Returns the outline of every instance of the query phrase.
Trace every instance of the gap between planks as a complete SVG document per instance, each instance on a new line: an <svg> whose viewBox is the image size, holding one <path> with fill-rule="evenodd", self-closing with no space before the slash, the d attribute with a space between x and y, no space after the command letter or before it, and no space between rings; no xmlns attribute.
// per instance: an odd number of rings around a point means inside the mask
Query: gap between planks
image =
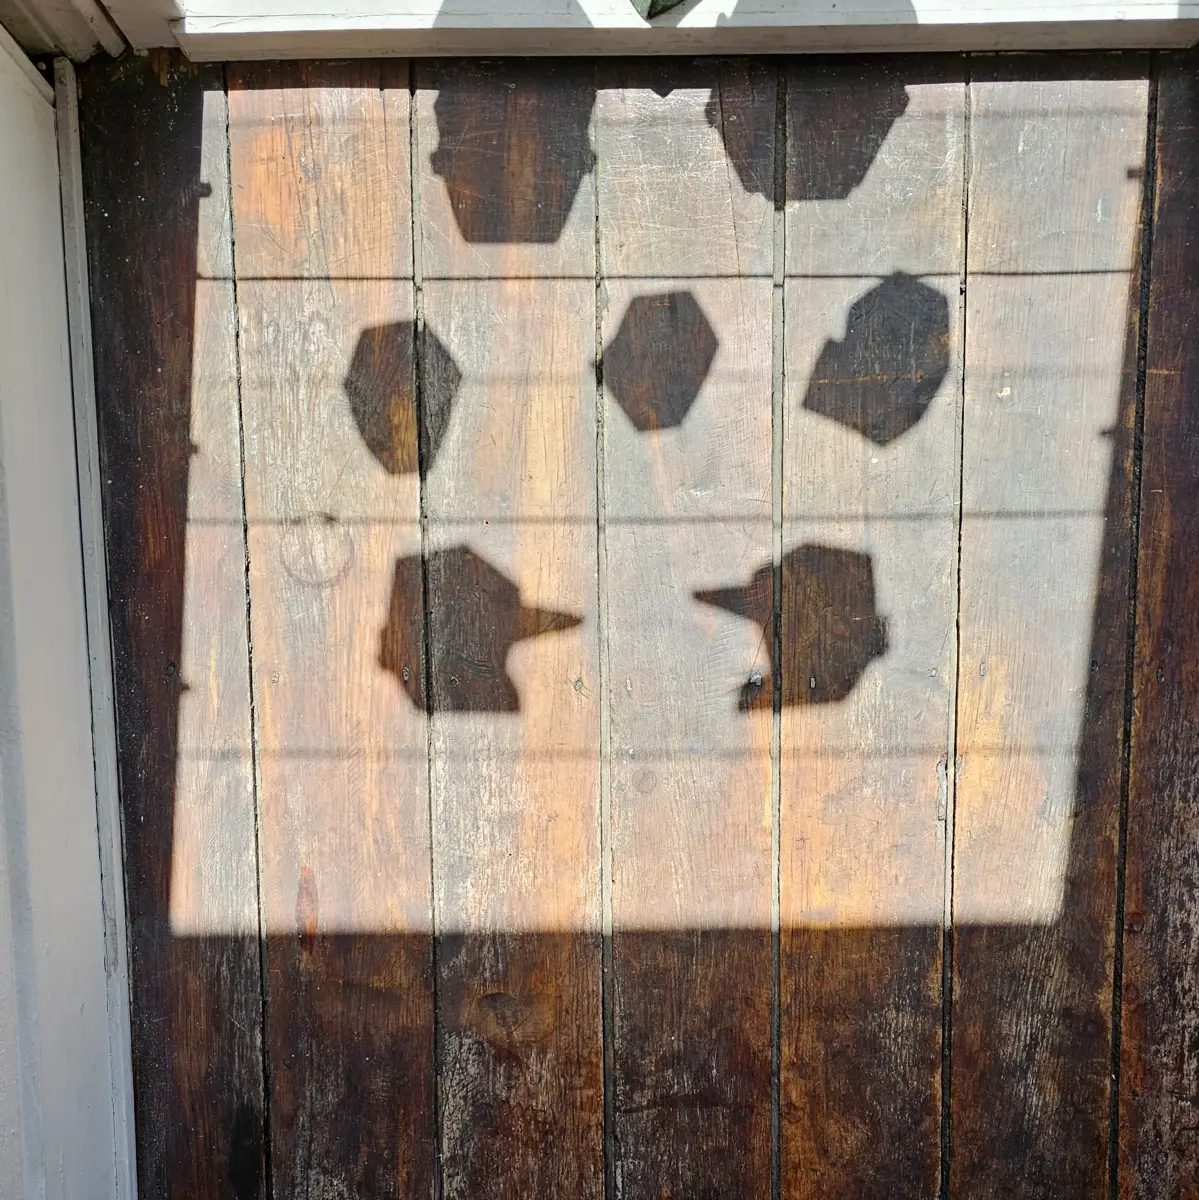
<svg viewBox="0 0 1199 1200"><path fill-rule="evenodd" d="M1159 53L1149 55L1145 163L1139 239L1136 367L1131 462L1131 523L1128 570L1127 612L1122 753L1117 838L1112 990L1108 1160L1109 1200L1119 1200L1119 1155L1122 1050L1123 1044L1123 985L1128 827L1131 780L1138 603L1142 468L1148 352L1148 333L1158 169L1157 142L1159 79Z"/></svg>
<svg viewBox="0 0 1199 1200"><path fill-rule="evenodd" d="M260 996L260 1059L262 1075L262 1160L266 1197L273 1197L272 1080L270 1057L267 937L263 896L262 816L260 802L258 737L253 647L251 569L248 514L246 502L246 450L243 396L241 318L238 290L236 234L234 215L233 170L229 112L229 74L227 65L221 68L221 81L223 86L225 163L227 193L231 301L232 299L239 467L239 488L241 507L244 562L245 616L249 715L252 801L254 818L255 885Z"/></svg>
<svg viewBox="0 0 1199 1200"><path fill-rule="evenodd" d="M947 754L938 765L943 772L944 806L942 816L944 835L944 904L941 945L942 1005L940 1172L940 1200L949 1200L952 1153L952 1055L954 935L954 856L956 825L956 785L960 766L957 719L961 679L962 551L964 493L965 420L971 170L972 164L972 57L965 54L963 64L963 158L961 274L959 279L958 416L957 442L955 447L957 484L954 515L957 531L955 566L954 675L953 703L948 707Z"/></svg>
<svg viewBox="0 0 1199 1200"><path fill-rule="evenodd" d="M417 86L415 64L411 59L407 65L409 144L409 175L414 313L413 379L415 398L419 468L418 481L422 606L421 647L426 726L426 780L429 839L429 896L431 928L430 963L432 999L432 1030L431 1034L433 1145L433 1198L440 1200L443 1194L443 1156L439 1062L440 1028L438 940L441 926L437 905L436 870L437 859L433 783L433 690L428 577L428 516L425 484L428 449L424 408L424 377L423 340L425 325L423 285L423 227L419 179L420 162L419 123L415 118ZM385 90L386 76L381 66L380 91Z"/></svg>
<svg viewBox="0 0 1199 1200"><path fill-rule="evenodd" d="M615 1035L612 992L614 979L613 945L611 765L611 717L610 664L608 638L608 590L605 413L603 374L603 338L606 307L604 300L600 198L601 158L596 148L595 123L598 104L593 107L590 127L594 158L592 181L595 197L594 247L595 331L597 625L600 696L599 729L599 821L601 916L601 998L603 1101L603 1186L606 1200L616 1200L615 1145ZM598 94L598 66L594 66L595 74Z"/></svg>
<svg viewBox="0 0 1199 1200"><path fill-rule="evenodd" d="M783 553L786 313L785 304L786 250L787 71L775 66L775 92L776 98L775 133L772 306L772 536L773 602L771 777L771 1133L771 1200L779 1200L782 1193L781 1066L782 1003L781 990L781 784L783 655L782 638L782 561Z"/></svg>

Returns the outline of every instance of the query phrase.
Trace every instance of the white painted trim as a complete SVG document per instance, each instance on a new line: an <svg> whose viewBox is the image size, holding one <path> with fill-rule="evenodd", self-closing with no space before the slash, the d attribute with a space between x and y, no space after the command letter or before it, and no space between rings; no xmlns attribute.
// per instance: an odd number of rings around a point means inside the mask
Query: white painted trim
<svg viewBox="0 0 1199 1200"><path fill-rule="evenodd" d="M55 102L54 91L20 47L4 28L0 25L0 55L9 59L28 83L35 94L52 106Z"/></svg>
<svg viewBox="0 0 1199 1200"><path fill-rule="evenodd" d="M81 541L79 487L56 109L9 53L0 53L0 1122L0 1195L18 1200L133 1200L121 1180L128 1154L118 1147L114 1103L125 1085L116 1079L110 965L106 960L104 885L97 825L97 761L89 655L88 598Z"/></svg>
<svg viewBox="0 0 1199 1200"><path fill-rule="evenodd" d="M182 10L175 0L106 0L107 11L130 45L137 49L147 49L159 47L171 47L177 44L171 26L172 22L182 17Z"/></svg>
<svg viewBox="0 0 1199 1200"><path fill-rule="evenodd" d="M70 0L71 5L94 35L99 45L112 56L119 56L126 48L125 42L103 7L94 0Z"/></svg>
<svg viewBox="0 0 1199 1200"><path fill-rule="evenodd" d="M91 688L92 730L104 928L110 1059L112 1064L116 1191L114 1200L135 1200L135 1139L128 948L115 716L115 703L102 505L99 443L90 308L76 78L73 63L62 57L55 59L58 146L79 497L81 542Z"/></svg>
<svg viewBox="0 0 1199 1200"><path fill-rule="evenodd" d="M126 43L98 0L0 0L0 20L9 26L10 31L22 46L31 53L62 53L78 61L86 59L100 47L113 55L120 55Z"/></svg>
<svg viewBox="0 0 1199 1200"><path fill-rule="evenodd" d="M1024 0L848 0L697 0L648 24L637 15L628 0L360 0L339 6L320 0L185 0L181 17L171 25L181 47L193 59L353 55L481 53L607 54L728 52L733 53L862 50L975 50L1184 46L1199 41L1199 4L1192 0L1126 0L1114 3L1076 0L1040 3Z"/></svg>

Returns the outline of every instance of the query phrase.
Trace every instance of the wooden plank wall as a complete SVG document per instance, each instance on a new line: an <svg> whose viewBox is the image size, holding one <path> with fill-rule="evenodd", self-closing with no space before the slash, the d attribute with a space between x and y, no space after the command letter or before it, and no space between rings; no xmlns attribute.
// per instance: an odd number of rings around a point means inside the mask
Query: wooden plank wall
<svg viewBox="0 0 1199 1200"><path fill-rule="evenodd" d="M602 1195L603 1187L602 945L599 858L599 752L600 688L596 574L595 187L584 140L595 92L590 66L498 68L462 62L415 70L414 148L422 262L425 473L431 810L433 814L441 1164L446 1196ZM434 457L440 412L450 415Z"/></svg>
<svg viewBox="0 0 1199 1200"><path fill-rule="evenodd" d="M244 448L246 604L251 630L261 925L272 938L263 977L272 1186L276 1195L318 1194L339 1179L375 1195L405 1195L429 1185L433 1161L431 936L425 717L378 667L378 622L363 617L383 611L397 556L420 551L416 482L394 479L359 448L361 436L342 394L348 367L390 335L389 385L411 394L413 357L395 348L414 313L407 76L366 63L327 67L243 67L228 73L228 145L234 275L238 305L240 408Z"/></svg>
<svg viewBox="0 0 1199 1200"><path fill-rule="evenodd" d="M1133 676L1131 787L1128 800L1119 1143L1119 1189L1124 1197L1199 1196L1199 1145L1194 1118L1199 1092L1199 1044L1195 1006L1199 936L1199 787L1199 676L1196 671L1198 626L1194 612L1199 576L1194 550L1199 523L1196 463L1199 452L1199 342L1195 337L1199 196L1199 64L1194 56L1164 56L1160 66L1156 137L1157 162L1144 387L1144 424L1137 571L1137 624Z"/></svg>
<svg viewBox="0 0 1199 1200"><path fill-rule="evenodd" d="M773 178L776 79L760 66L641 63L603 69L596 114L605 399L603 423L607 629L611 734L612 1134L616 1189L629 1195L753 1194L769 1185L771 1166L771 725L769 704L738 719L735 698L755 669L770 674L771 654L764 627L680 597L743 584L765 569L765 613L770 611L772 545L771 376L773 197L735 186L716 130L732 121L761 131L747 147L746 170L769 185ZM667 209L660 202L671 176L689 180Z"/></svg>
<svg viewBox="0 0 1199 1200"><path fill-rule="evenodd" d="M1006 63L979 63L972 74L970 233L966 283L966 381L963 463L958 749L953 892L955 939L951 1111L954 1147L950 1184L967 1195L1051 1195L1066 1180L1082 1194L1100 1194L1107 1186L1119 817L1122 783L1132 498L1131 473L1140 277L1138 251L1149 96L1148 61L1131 57L1016 70ZM1090 624L1073 622L1068 613L1091 609ZM1017 449L1006 461L994 453L1003 444Z"/></svg>
<svg viewBox="0 0 1199 1200"><path fill-rule="evenodd" d="M165 55L82 70L85 165L131 935L140 1194L147 1197L1199 1197L1195 1043L1196 591L1191 564L1199 439L1192 402L1199 59L1135 56L269 64L195 68Z"/></svg>
<svg viewBox="0 0 1199 1200"><path fill-rule="evenodd" d="M236 344L231 292L223 71L160 61L155 75L142 62L104 72L100 102L80 105L88 229L109 235L89 238L89 270L98 273L93 313L102 320L95 350L115 681L130 945L139 1195L260 1195L265 1178L263 1025L254 826L244 591L244 540L240 535L240 458L230 440L238 435ZM213 936L188 937L188 913L208 908ZM224 276L224 285L201 286L200 275ZM189 624L185 659L184 607L198 617ZM182 914L179 933L172 928L172 901ZM137 128L139 137L108 137Z"/></svg>
<svg viewBox="0 0 1199 1200"><path fill-rule="evenodd" d="M966 84L961 60L856 62L814 72L794 63L787 72L787 195L805 198L786 209L783 458L781 908L781 1040L783 1176L796 1196L935 1195L941 1170L941 1027L947 762L952 758L961 407L959 286L964 238ZM830 611L852 614L845 625L828 624ZM823 688L844 700L818 708Z"/></svg>

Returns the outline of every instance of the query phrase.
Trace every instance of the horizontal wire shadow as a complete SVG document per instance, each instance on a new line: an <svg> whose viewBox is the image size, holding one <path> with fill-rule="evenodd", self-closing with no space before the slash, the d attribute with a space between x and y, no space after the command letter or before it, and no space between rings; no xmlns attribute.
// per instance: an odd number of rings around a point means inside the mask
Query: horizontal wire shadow
<svg viewBox="0 0 1199 1200"><path fill-rule="evenodd" d="M418 750L388 750L355 746L351 747L321 747L257 748L259 760L298 761L425 762L427 755L423 747ZM883 761L904 758L922 758L944 749L941 745L884 746L865 751L858 746L823 746L819 752L805 752L784 747L780 755L786 761L820 763L828 760ZM682 758L718 761L744 761L744 746L725 749L705 745L638 749L635 756L637 762L668 762ZM1075 744L1026 743L992 747L982 746L976 752L978 757L1004 760L1024 756L1045 757L1075 755ZM599 755L565 751L527 749L519 752L490 751L489 762L599 762ZM249 760L249 748L230 747L202 750L181 747L177 755L178 762L232 762ZM469 763L477 760L472 754L439 750L438 761ZM439 715L439 720L457 720L457 713ZM737 716L734 706L730 706L730 716ZM739 694L732 690L729 697L734 698ZM488 713L489 720L498 714Z"/></svg>
<svg viewBox="0 0 1199 1200"><path fill-rule="evenodd" d="M314 512L301 517L251 517L248 522L251 528L290 528L319 519L323 524L366 527L418 528L418 519L353 514L343 516ZM868 524L936 522L953 519L954 513L946 511L812 513L787 513L788 518L803 524L858 522ZM430 518L430 523L453 528L474 528L487 525L508 526L592 526L595 517L566 515L553 517L490 515L473 515L464 517L436 516ZM769 518L769 512L706 515L682 515L669 517L607 516L606 521L609 526L723 526L758 522ZM969 510L961 515L965 520L1058 520L1093 519L1104 515L1102 510L1082 509ZM199 527L242 527L239 519L215 517L191 517L187 524Z"/></svg>
<svg viewBox="0 0 1199 1200"><path fill-rule="evenodd" d="M276 283L303 282L383 282L412 283L412 276L346 274L342 275L241 275L199 274L195 278L200 282ZM594 282L594 274L541 272L534 274L422 275L422 283L513 282ZM741 282L750 279L774 280L771 272L744 271L739 273L708 273L632 274L604 273L605 282L630 281L658 282L667 279L699 282L728 280ZM997 271L971 271L970 278L1064 278L1098 276L1130 276L1132 268L1100 267L1053 270ZM888 278L885 273L787 273L784 278L791 280L880 281ZM957 282L958 274L946 271L909 271L914 279L939 279Z"/></svg>

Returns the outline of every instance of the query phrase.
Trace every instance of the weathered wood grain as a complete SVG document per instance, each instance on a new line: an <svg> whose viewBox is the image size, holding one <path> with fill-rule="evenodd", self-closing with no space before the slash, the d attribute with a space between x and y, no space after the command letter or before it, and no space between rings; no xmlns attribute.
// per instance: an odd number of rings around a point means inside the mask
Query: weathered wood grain
<svg viewBox="0 0 1199 1200"><path fill-rule="evenodd" d="M968 108L960 64L876 59L830 63L421 63L411 104L406 63L238 66L223 74L166 57L81 68L84 156L130 919L140 1195L273 1196L600 1196L605 1184L601 897L611 897L609 1182L618 1196L770 1195L772 888L779 888L781 1194L798 1197L1095 1195L1106 1193L1133 489L1140 206L1150 84L1144 58L975 61ZM1198 432L1190 396L1199 89L1193 55L1163 62L1147 388L1128 845L1118 1154L1122 1197L1199 1196L1194 1106L1195 673L1189 663ZM940 1181L943 937L950 860L955 928L947 1181ZM786 89L784 256L775 206L779 80ZM607 809L599 787L602 711L610 717ZM772 861L772 771L779 780L781 861ZM781 705L782 762L771 765L772 702ZM597 245L603 397L596 412ZM772 426L772 378L782 367L782 424ZM964 164L971 163L968 249L962 214ZM781 326L771 299L785 265Z"/></svg>
<svg viewBox="0 0 1199 1200"><path fill-rule="evenodd" d="M773 641L771 390L772 221L776 72L714 62L700 67L666 64L605 68L596 112L604 351L603 454L611 730L611 864L613 1088L612 1168L619 1196L768 1196L771 1170L771 665ZM766 194L746 190L722 147L721 128L761 130L742 155L743 173L765 184ZM745 605L721 591L750 590ZM745 690L755 701L747 712L739 704Z"/></svg>
<svg viewBox="0 0 1199 1200"><path fill-rule="evenodd" d="M589 67L461 63L419 72L416 106L425 336L421 369L427 473L430 753L438 959L438 1062L444 1195L451 1197L600 1196L603 1189L603 1079L599 821L599 679L597 634L594 196L588 129L593 91Z"/></svg>
<svg viewBox="0 0 1199 1200"><path fill-rule="evenodd" d="M595 609L594 386L587 366L594 354L593 285L543 283L433 284L425 286L425 314L463 368L465 381L443 450L429 478L429 653L436 906L440 951L438 964L439 1076L446 1196L599 1195L602 1183L602 1074L598 814L598 671ZM426 389L442 386L426 375Z"/></svg>
<svg viewBox="0 0 1199 1200"><path fill-rule="evenodd" d="M190 461L188 465L183 582L183 628L171 870L170 923L174 935L200 937L235 933L257 938L258 896L246 592L236 340L227 154L226 101L223 89L205 93L200 185L190 401ZM226 802L213 806L212 795L224 793Z"/></svg>
<svg viewBox="0 0 1199 1200"><path fill-rule="evenodd" d="M973 75L961 588L961 652L954 897L955 930L950 1189L978 1197L1103 1195L1107 1185L1115 878L1123 745L1132 419L1134 407L1138 236L1148 97L1145 59L978 65Z"/></svg>
<svg viewBox="0 0 1199 1200"><path fill-rule="evenodd" d="M594 92L594 66L590 62L541 60L417 62L414 118L420 155L418 184L424 235L422 256L424 279L578 276L585 279L594 256L594 157L590 134Z"/></svg>
<svg viewBox="0 0 1199 1200"><path fill-rule="evenodd" d="M772 277L777 74L772 64L716 61L704 65L668 61L601 64L596 113L595 150L601 161L599 176L603 275L607 278Z"/></svg>
<svg viewBox="0 0 1199 1200"><path fill-rule="evenodd" d="M942 920L945 900L946 763L951 753L954 700L960 340L957 295L963 252L962 190L965 92L960 67L886 61L791 67L787 80L787 188L783 466L781 860L781 1109L783 1194L803 1197L926 1196L937 1193L940 1154Z"/></svg>
<svg viewBox="0 0 1199 1200"><path fill-rule="evenodd" d="M94 64L81 72L83 148L106 529L130 930L139 1194L146 1197L260 1196L265 1168L260 982L240 472L222 73L168 59Z"/></svg>
<svg viewBox="0 0 1199 1200"><path fill-rule="evenodd" d="M1119 1134L1119 1196L1144 1200L1155 1196L1199 1197L1199 1148L1194 1114L1199 1103L1199 867L1199 676L1196 671L1199 592L1199 488L1195 487L1199 451L1199 342L1196 337L1199 248L1195 235L1199 193L1199 66L1193 54L1161 59L1157 121L1157 186L1149 307L1139 545L1137 616L1124 930L1123 1031Z"/></svg>
<svg viewBox="0 0 1199 1200"><path fill-rule="evenodd" d="M267 1027L270 1056L272 1175L275 1194L428 1195L434 1163L433 1008L426 718L382 660L396 562L419 552L408 100L406 67L365 63L323 67L248 67L229 72L230 148L239 309L264 923L268 934ZM420 608L412 614L418 633L409 673L420 672Z"/></svg>

